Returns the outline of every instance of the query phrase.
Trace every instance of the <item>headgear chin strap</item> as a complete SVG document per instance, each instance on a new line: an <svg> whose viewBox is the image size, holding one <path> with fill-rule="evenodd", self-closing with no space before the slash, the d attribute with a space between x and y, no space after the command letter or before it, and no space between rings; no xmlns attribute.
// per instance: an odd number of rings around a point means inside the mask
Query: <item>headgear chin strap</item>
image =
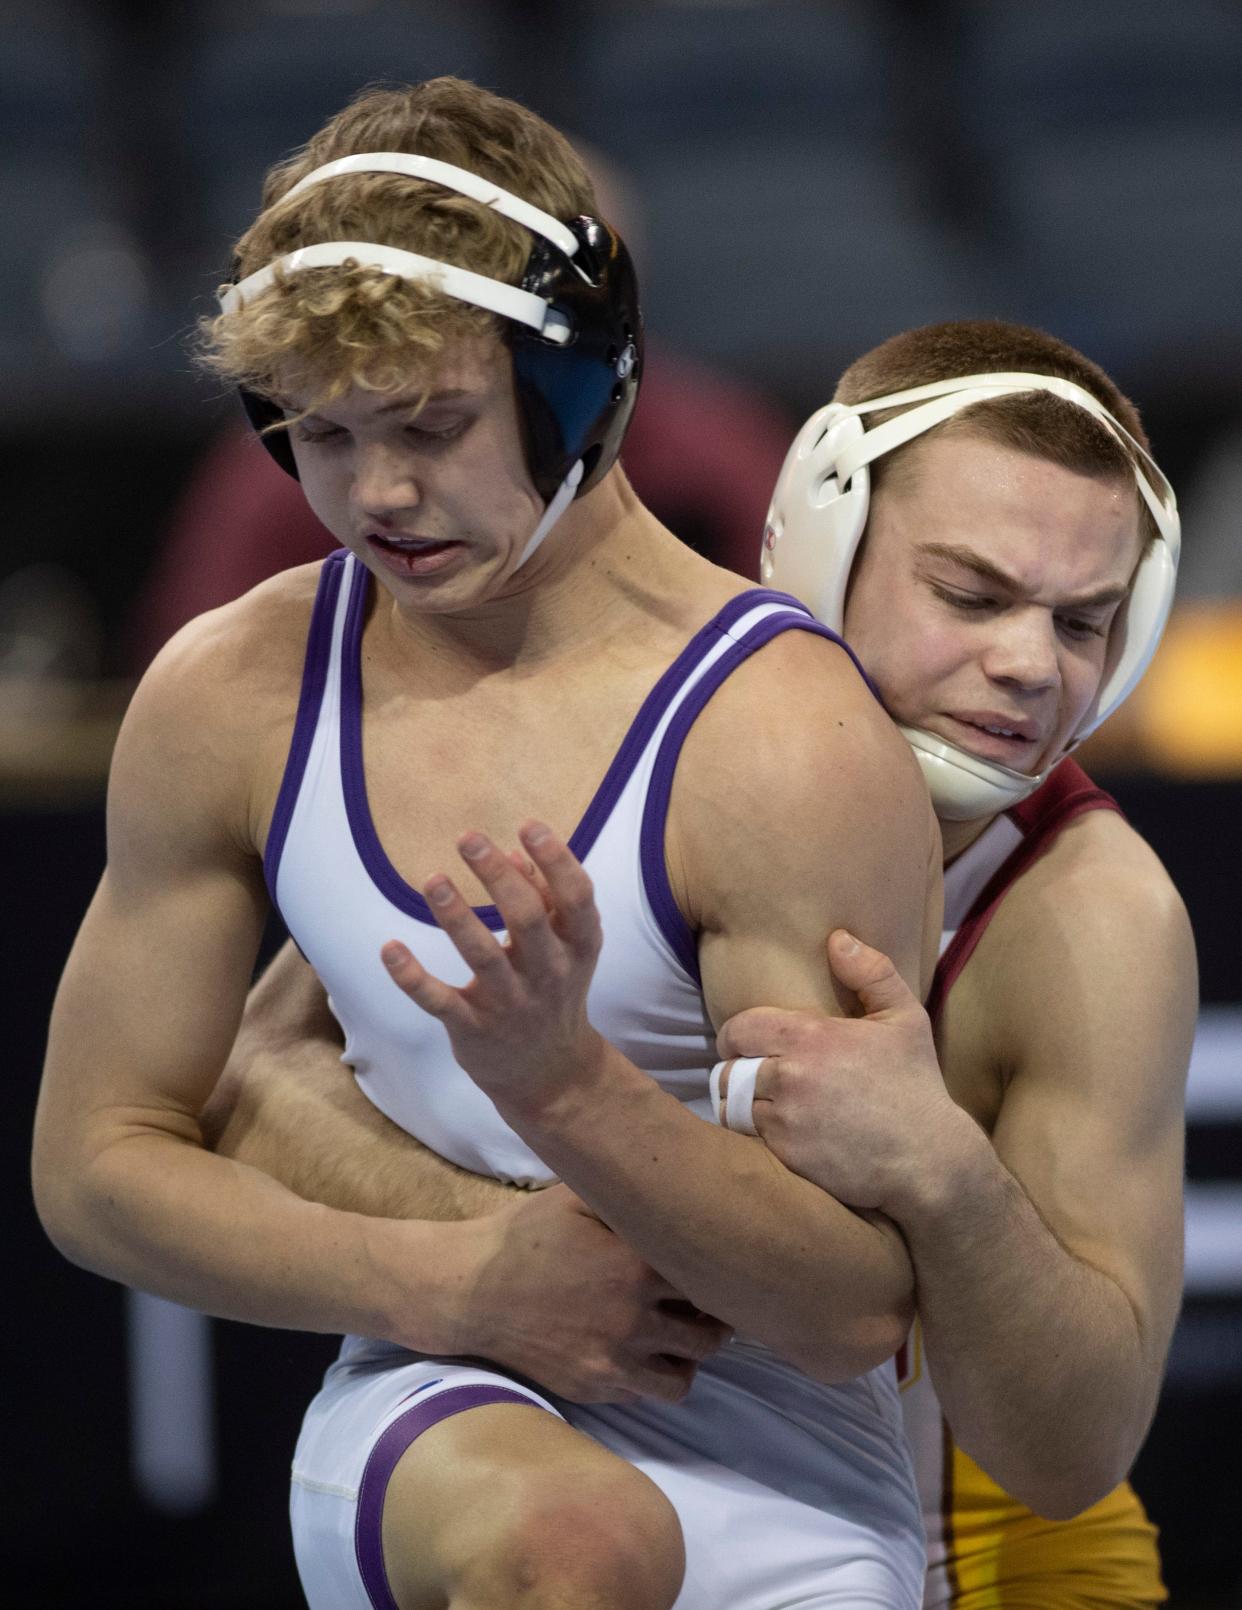
<svg viewBox="0 0 1242 1610"><path fill-rule="evenodd" d="M853 405L831 403L810 416L790 448L770 505L759 566L763 583L798 597L830 628L842 633L846 590L869 510L869 463L916 438L972 404L1006 395L1037 391L1052 393L1092 414L1118 438L1132 462L1138 491L1152 515L1159 535L1141 557L1128 597L1113 621L1104 672L1095 699L1060 753L1036 776L977 757L930 732L900 728L914 749L939 816L948 821L971 820L1008 809L1038 788L1054 765L1100 725L1134 689L1154 655L1171 608L1180 549L1180 526L1173 489L1148 453L1089 391L1061 377L1021 371L971 375L932 383ZM863 415L909 404L907 411L867 432Z"/></svg>
<svg viewBox="0 0 1242 1610"><path fill-rule="evenodd" d="M318 182L365 173L392 173L435 183L469 196L523 225L536 238L518 287L462 268L388 245L356 240L319 242L291 251L221 292L222 314L237 312L283 278L307 269L351 265L430 283L442 293L492 312L507 320L518 404L525 435L528 468L546 507L518 563L523 565L541 544L570 502L596 485L615 462L635 404L642 371L642 323L633 268L621 238L602 220L584 217L562 222L476 174L420 153L380 152L349 155L312 170L273 205L280 206ZM275 404L254 392L242 390L242 404L270 454L288 474L298 475L288 435L267 430L285 417Z"/></svg>

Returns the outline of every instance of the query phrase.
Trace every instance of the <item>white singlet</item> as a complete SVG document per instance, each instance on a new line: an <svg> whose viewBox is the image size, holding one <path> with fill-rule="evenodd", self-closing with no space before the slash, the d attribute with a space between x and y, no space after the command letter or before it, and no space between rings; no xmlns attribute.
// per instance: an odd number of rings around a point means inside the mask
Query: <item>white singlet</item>
<svg viewBox="0 0 1242 1610"><path fill-rule="evenodd" d="M428 1360L387 1343L349 1337L307 1414L294 1461L292 1510L298 1566L312 1610L392 1610L378 1537L384 1484L397 1457L424 1425L450 1411L514 1394L552 1410L643 1470L674 1502L685 1534L687 1571L675 1610L764 1610L870 1606L914 1610L921 1600L924 1550L919 1510L891 1364L840 1386L815 1383L760 1344L738 1339L705 1364L683 1403L584 1407L553 1399L477 1361ZM362 756L360 646L371 582L364 566L340 552L326 561L312 619L301 701L265 856L269 886L289 929L323 981L346 1036L345 1056L371 1100L411 1134L465 1168L511 1181L546 1183L550 1174L455 1062L442 1027L396 990L378 958L384 940L402 938L433 974L464 983L468 972L419 895L398 876L376 837L368 806ZM664 864L664 822L680 745L701 707L736 666L775 635L794 628L833 637L790 598L756 589L730 601L690 642L645 700L570 844L593 878L605 940L588 1001L592 1023L626 1055L707 1121L714 1036L701 998L695 940L671 896ZM411 809L419 793L416 755L411 761ZM478 914L499 932L499 914L485 906Z"/></svg>

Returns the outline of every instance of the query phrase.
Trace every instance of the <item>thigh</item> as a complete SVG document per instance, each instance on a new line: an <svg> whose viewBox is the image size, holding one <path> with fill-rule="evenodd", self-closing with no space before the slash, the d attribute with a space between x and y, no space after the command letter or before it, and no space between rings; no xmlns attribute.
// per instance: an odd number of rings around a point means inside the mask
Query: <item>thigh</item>
<svg viewBox="0 0 1242 1610"><path fill-rule="evenodd" d="M534 1602L635 1610L670 1610L683 1578L684 1558L677 1515L659 1487L629 1463L534 1404L505 1401L480 1404L438 1421L408 1446L389 1477L383 1512L382 1550L389 1587L398 1610L441 1610L446 1603L511 1607L526 1602L525 1593L534 1593Z"/></svg>
<svg viewBox="0 0 1242 1610"><path fill-rule="evenodd" d="M386 1357L338 1360L328 1371L323 1386L306 1411L293 1460L290 1505L294 1552L309 1610L391 1610L392 1600L385 1581L381 1531L387 1479L408 1443L411 1410L461 1390L518 1396L552 1419L558 1413L535 1390L488 1369L418 1358L395 1349Z"/></svg>
<svg viewBox="0 0 1242 1610"><path fill-rule="evenodd" d="M306 1416L294 1461L291 1503L295 1553L309 1610L441 1610L463 1574L486 1567L521 1572L532 1550L541 1565L591 1584L621 1566L635 1581L636 1604L671 1605L681 1578L681 1539L676 1517L657 1487L622 1459L570 1427L536 1389L484 1368L414 1359L377 1369L334 1365ZM584 1533L595 1552L577 1545ZM580 1603L594 1602L584 1586Z"/></svg>

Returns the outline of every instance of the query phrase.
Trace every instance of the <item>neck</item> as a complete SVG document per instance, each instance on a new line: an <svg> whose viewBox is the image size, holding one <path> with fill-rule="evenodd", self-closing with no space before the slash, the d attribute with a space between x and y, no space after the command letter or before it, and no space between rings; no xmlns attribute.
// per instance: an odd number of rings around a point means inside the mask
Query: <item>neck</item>
<svg viewBox="0 0 1242 1610"><path fill-rule="evenodd" d="M393 601L389 615L395 635L416 641L444 664L454 664L469 672L530 674L589 644L596 644L631 630L635 616L650 612L676 586L675 573L687 552L641 504L618 466L589 495L572 503L534 555L485 599L445 613L404 611Z"/></svg>

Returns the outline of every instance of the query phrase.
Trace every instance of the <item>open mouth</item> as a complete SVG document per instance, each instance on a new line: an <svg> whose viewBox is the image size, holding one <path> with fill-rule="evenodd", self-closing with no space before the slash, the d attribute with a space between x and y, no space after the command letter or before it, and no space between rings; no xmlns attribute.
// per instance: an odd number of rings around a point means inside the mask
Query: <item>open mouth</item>
<svg viewBox="0 0 1242 1610"><path fill-rule="evenodd" d="M996 760L1016 769L1023 769L1038 754L1038 740L1016 726L1010 726L1001 721L994 721L952 715L944 717L952 730L946 736L969 752L984 759Z"/></svg>
<svg viewBox="0 0 1242 1610"><path fill-rule="evenodd" d="M395 534L383 535L372 532L367 535L368 544L382 559L388 568L398 574L418 575L434 572L444 567L464 546L460 542L410 537Z"/></svg>

